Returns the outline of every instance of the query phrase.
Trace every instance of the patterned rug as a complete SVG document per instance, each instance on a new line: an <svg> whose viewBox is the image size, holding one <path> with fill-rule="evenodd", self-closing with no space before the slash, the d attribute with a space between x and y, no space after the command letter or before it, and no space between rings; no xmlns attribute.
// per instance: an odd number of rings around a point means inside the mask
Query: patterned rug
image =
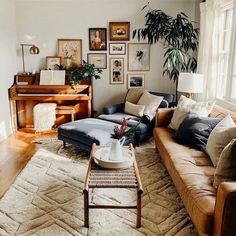
<svg viewBox="0 0 236 236"><path fill-rule="evenodd" d="M151 235L177 235L182 236L197 235L196 231L170 178L158 155L155 151L153 142L151 141L136 149L136 156L139 168L144 191L142 199L142 227L138 229L135 228L136 213L135 210L114 210L94 209L90 210L90 228L88 229L83 227L83 195L82 190L85 177L88 160L79 150L71 146L63 149L62 142L55 140L38 142L39 149L28 163L9 190L0 201L0 236L16 235L59 236L84 235L100 235L104 236L109 235ZM107 190L100 189L92 192L92 196L90 200L95 204L130 204L135 203L135 191L130 189L124 190L117 189Z"/></svg>

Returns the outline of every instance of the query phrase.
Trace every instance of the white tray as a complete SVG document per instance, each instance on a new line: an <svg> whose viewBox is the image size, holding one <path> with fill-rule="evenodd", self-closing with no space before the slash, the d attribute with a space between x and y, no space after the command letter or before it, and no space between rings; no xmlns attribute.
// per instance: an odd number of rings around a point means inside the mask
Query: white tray
<svg viewBox="0 0 236 236"><path fill-rule="evenodd" d="M110 147L101 147L95 151L93 156L94 158L95 163L101 167L108 169L124 169L129 167L132 166L134 158L133 156L133 152L131 151L127 148L122 148L123 157L122 159L117 161L113 161L108 159L110 151Z"/></svg>

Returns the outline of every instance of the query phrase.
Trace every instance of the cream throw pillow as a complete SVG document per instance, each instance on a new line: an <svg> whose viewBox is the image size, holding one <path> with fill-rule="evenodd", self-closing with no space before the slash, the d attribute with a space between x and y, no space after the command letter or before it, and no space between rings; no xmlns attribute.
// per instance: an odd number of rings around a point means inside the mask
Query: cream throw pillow
<svg viewBox="0 0 236 236"><path fill-rule="evenodd" d="M125 107L125 113L127 113L135 116L142 117L144 113L145 106L143 105L139 105L131 103L127 101L126 100Z"/></svg>
<svg viewBox="0 0 236 236"><path fill-rule="evenodd" d="M214 181L213 186L216 187L222 182L227 181L236 181L236 139L233 139L223 150L220 156L219 161L217 165L214 177Z"/></svg>
<svg viewBox="0 0 236 236"><path fill-rule="evenodd" d="M197 102L182 95L181 95L180 99L179 99L177 107L175 110L170 123L169 127L175 130L177 130L185 118L189 111L197 114L202 117L207 117L210 113L212 110L215 103L216 102Z"/></svg>
<svg viewBox="0 0 236 236"><path fill-rule="evenodd" d="M223 120L218 123L212 131L208 139L206 147L206 151L210 158L214 166L216 167L219 160L221 154L226 145L228 145L231 140L235 138L236 138L236 126L230 115L227 115Z"/></svg>
<svg viewBox="0 0 236 236"><path fill-rule="evenodd" d="M145 115L149 115L151 113L156 111L162 101L164 97L162 96L158 96L150 94L149 92L145 90L143 94L139 100L137 104L139 105L143 105L145 106L144 113Z"/></svg>

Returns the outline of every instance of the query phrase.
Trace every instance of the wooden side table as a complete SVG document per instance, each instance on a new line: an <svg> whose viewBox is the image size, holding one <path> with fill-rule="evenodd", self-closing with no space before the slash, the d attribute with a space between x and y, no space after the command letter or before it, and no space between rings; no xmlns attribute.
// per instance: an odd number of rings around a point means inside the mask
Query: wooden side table
<svg viewBox="0 0 236 236"><path fill-rule="evenodd" d="M134 164L127 169L117 170L113 170L103 169L96 165L93 158L93 154L98 147L93 143L92 149L90 155L88 167L84 185L84 191L83 189L84 197L84 226L88 228L89 226L89 209L137 209L137 215L136 226L137 228L141 227L141 198L143 191L140 176L135 157L134 160ZM132 206L126 205L128 206L120 205L93 205L89 204L89 189L94 189L96 188L133 188L137 189L137 204ZM134 154L134 150L132 144L130 144L129 148Z"/></svg>

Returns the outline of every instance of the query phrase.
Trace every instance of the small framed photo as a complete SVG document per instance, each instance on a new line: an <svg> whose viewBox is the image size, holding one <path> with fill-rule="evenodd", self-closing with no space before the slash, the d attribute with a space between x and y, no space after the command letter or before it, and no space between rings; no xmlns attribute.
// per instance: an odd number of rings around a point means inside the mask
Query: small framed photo
<svg viewBox="0 0 236 236"><path fill-rule="evenodd" d="M144 81L145 75L143 74L128 74L127 77L127 84L128 89L133 88L144 88Z"/></svg>
<svg viewBox="0 0 236 236"><path fill-rule="evenodd" d="M46 69L49 70L55 70L56 65L60 66L61 64L61 57L55 56L46 56Z"/></svg>
<svg viewBox="0 0 236 236"><path fill-rule="evenodd" d="M96 51L103 50L107 50L107 29L105 28L89 28L89 50L98 50Z"/></svg>
<svg viewBox="0 0 236 236"><path fill-rule="evenodd" d="M150 45L147 43L129 43L128 46L128 70L131 71L149 71L150 69Z"/></svg>
<svg viewBox="0 0 236 236"><path fill-rule="evenodd" d="M109 54L112 55L125 55L126 53L126 43L109 43Z"/></svg>
<svg viewBox="0 0 236 236"><path fill-rule="evenodd" d="M62 57L61 58L61 65L62 65L67 68L69 68L75 66L80 66L82 62L82 40L80 39L58 39L58 56Z"/></svg>
<svg viewBox="0 0 236 236"><path fill-rule="evenodd" d="M130 39L130 22L110 22L109 25L109 29L110 41L129 41Z"/></svg>
<svg viewBox="0 0 236 236"><path fill-rule="evenodd" d="M110 84L124 84L124 58L110 58Z"/></svg>
<svg viewBox="0 0 236 236"><path fill-rule="evenodd" d="M107 54L105 53L88 53L87 55L87 59L89 64L94 64L96 68L102 69L106 69L107 67Z"/></svg>

